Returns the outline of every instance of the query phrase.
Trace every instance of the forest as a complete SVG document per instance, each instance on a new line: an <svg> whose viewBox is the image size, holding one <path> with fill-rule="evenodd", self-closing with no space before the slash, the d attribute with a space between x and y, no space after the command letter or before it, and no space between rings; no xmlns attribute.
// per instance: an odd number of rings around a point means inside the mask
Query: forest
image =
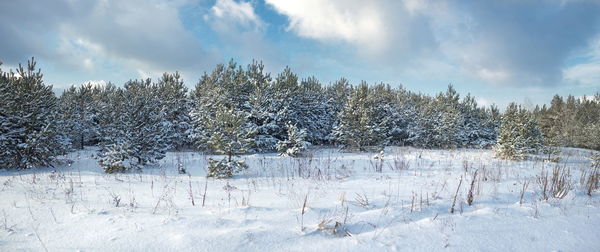
<svg viewBox="0 0 600 252"><path fill-rule="evenodd" d="M274 152L292 156L300 155L309 146L335 146L347 152L380 151L386 146L410 146L429 149L492 148L498 157L509 159L526 159L529 154L546 154L550 158L559 151L558 147L574 147L600 150L600 93L590 97L554 96L549 104L527 108L512 102L503 112L495 106L479 106L471 94L461 96L452 86L434 96L414 92L387 84L351 83L344 78L329 84L322 84L314 77L300 78L288 67L273 77L265 71L263 63L255 61L245 67L232 60L204 73L190 91L178 73L166 73L159 79L130 80L122 85L93 85L89 83L70 87L57 97L44 79L33 58L25 65L13 70L0 70L0 167L7 169L27 169L39 166L52 166L56 157L89 146L97 147L96 160L109 173L138 169L162 159L169 150L193 149L205 153L225 154L224 160L212 160L208 176L229 177L247 164L233 159L240 154Z"/></svg>

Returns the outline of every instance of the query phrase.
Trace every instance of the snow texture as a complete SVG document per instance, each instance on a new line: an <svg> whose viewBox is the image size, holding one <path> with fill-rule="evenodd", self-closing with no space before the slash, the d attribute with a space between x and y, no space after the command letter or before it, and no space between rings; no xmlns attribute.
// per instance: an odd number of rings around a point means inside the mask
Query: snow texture
<svg viewBox="0 0 600 252"><path fill-rule="evenodd" d="M558 164L532 159L525 161L495 160L493 151L464 149L448 151L407 148L386 148L383 154L365 153L341 153L332 149L311 149L301 158L282 157L276 154L259 154L240 156L251 167L230 179L205 179L208 157L222 160L223 156L209 156L191 152L168 152L166 158L142 171L132 171L122 174L105 174L94 158L97 149L87 149L63 156L64 164L49 168L15 171L0 170L0 250L99 251L411 251L599 251L600 201L597 192L587 197L579 181L581 171L591 168L590 151L564 148L559 165L571 170L571 191L562 199L540 200L540 189L537 178L542 170L550 171ZM465 203L475 169L478 175L474 184L474 203L470 206ZM460 182L454 213L449 212ZM529 182L520 205L520 193L525 182ZM182 166L188 174L179 174Z"/></svg>

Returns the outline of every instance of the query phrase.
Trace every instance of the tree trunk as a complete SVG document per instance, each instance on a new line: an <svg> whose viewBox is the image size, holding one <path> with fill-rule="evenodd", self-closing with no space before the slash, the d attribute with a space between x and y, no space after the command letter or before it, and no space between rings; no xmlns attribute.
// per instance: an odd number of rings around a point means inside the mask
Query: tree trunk
<svg viewBox="0 0 600 252"><path fill-rule="evenodd" d="M80 149L83 150L84 148L84 136L82 133L80 136Z"/></svg>

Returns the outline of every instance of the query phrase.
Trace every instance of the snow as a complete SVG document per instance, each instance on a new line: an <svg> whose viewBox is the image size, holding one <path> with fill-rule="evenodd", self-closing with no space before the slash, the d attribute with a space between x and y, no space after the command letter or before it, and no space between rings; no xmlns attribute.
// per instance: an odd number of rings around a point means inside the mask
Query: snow
<svg viewBox="0 0 600 252"><path fill-rule="evenodd" d="M70 251L316 251L405 251L409 250L434 251L600 251L600 199L597 193L590 197L585 195L579 181L581 170L589 168L591 151L564 148L559 165L570 166L572 189L564 199L540 200L540 188L536 179L542 169L550 169L558 164L534 160L516 162L494 159L492 151L468 149L450 150L428 150L409 148L386 148L382 159L374 153L343 153L327 148L314 148L303 158L282 157L276 154L254 154L241 157L251 168L231 179L205 179L207 158L223 158L191 152L171 152L157 165L125 174L104 174L94 158L95 148L68 154L64 159L73 161L55 167L21 171L0 171L0 251L29 250ZM473 172L480 168L472 207L465 204ZM458 196L454 215L449 212L461 175L463 180ZM529 184L520 205L520 192L526 180ZM178 174L180 162L189 174ZM190 200L190 184L195 206ZM202 199L207 187L204 205Z"/></svg>

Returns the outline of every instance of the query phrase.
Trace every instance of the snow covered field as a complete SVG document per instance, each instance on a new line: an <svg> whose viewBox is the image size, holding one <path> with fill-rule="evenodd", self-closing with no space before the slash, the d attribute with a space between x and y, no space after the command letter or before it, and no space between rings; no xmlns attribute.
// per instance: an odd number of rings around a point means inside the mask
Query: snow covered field
<svg viewBox="0 0 600 252"><path fill-rule="evenodd" d="M307 157L294 159L270 154L247 155L242 157L250 164L250 169L231 179L205 179L207 156L192 152L172 152L158 165L133 173L109 175L104 173L93 158L94 150L79 151L65 156L73 163L52 168L18 171L0 171L0 250L99 251L386 251L439 250L462 251L600 251L600 199L597 193L591 197L586 195L580 182L581 171L590 168L589 151L565 148L559 166L569 168L571 189L563 199L542 200L542 189L538 179L543 169L550 174L557 164L534 160L517 162L494 159L492 151L463 149L454 151L424 150L409 148L387 148L381 160L375 153L340 153L333 149L313 149ZM470 207L467 202L469 189L473 187L473 203ZM179 163L189 174L178 174L177 169ZM456 194L455 213L449 213ZM527 182L522 201L520 195Z"/></svg>

